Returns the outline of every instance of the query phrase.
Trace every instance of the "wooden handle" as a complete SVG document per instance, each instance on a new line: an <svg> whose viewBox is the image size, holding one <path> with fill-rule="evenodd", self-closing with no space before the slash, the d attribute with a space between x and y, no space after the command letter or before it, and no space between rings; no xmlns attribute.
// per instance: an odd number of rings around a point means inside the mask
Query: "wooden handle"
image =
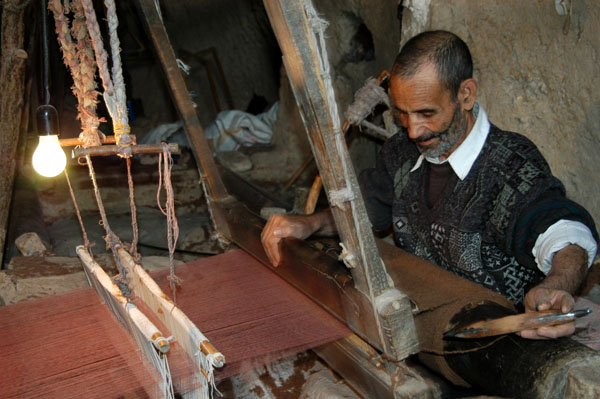
<svg viewBox="0 0 600 399"><path fill-rule="evenodd" d="M316 207L316 205L321 189L322 185L322 180L319 174L315 178L310 190L305 207L305 214L308 215L313 214Z"/></svg>
<svg viewBox="0 0 600 399"><path fill-rule="evenodd" d="M449 331L444 334L445 337L472 338L479 338L499 335L522 331L524 330L563 324L571 322L577 318L591 313L591 309L587 308L581 310L565 313L555 310L549 310L525 313L503 317L496 319L478 321L470 324L458 327Z"/></svg>

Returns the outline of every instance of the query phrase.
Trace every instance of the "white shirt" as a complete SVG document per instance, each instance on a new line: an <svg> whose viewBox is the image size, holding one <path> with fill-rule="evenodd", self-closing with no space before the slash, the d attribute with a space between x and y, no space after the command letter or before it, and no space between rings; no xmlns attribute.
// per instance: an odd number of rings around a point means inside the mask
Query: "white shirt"
<svg viewBox="0 0 600 399"><path fill-rule="evenodd" d="M552 225L543 233L538 236L532 251L538 267L544 274L548 274L552 266L552 261L555 253L569 245L576 244L588 252L588 267L592 264L597 252L597 244L589 228L581 222L562 219ZM490 130L490 124L486 113L482 106L476 103L473 110L476 121L470 132L465 139L451 154L446 160L442 161L437 158L432 158L421 155L410 172L417 170L425 160L438 165L448 161L454 172L461 180L465 179L484 145Z"/></svg>

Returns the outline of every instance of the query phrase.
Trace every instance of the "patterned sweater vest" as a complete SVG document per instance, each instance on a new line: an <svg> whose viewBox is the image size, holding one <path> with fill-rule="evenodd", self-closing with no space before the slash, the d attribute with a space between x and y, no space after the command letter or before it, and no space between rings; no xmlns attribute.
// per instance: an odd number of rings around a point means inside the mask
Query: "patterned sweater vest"
<svg viewBox="0 0 600 399"><path fill-rule="evenodd" d="M425 194L428 167L425 163L415 171L410 172L419 156L416 146L401 133L389 139L383 147L376 168L361 173L360 182L370 218L375 228L385 228L391 221L397 245L452 272L500 293L512 301L521 304L528 289L542 280L544 276L537 268L531 252L535 238L549 226L561 218L580 220L589 225L595 234L593 222L584 209L566 199L563 185L552 174L545 160L531 141L519 134L503 131L492 125L484 147L464 180L453 174L437 198L429 198L430 207L426 205ZM586 215L571 217L564 207L575 209L574 213ZM551 212L558 207L564 211Z"/></svg>

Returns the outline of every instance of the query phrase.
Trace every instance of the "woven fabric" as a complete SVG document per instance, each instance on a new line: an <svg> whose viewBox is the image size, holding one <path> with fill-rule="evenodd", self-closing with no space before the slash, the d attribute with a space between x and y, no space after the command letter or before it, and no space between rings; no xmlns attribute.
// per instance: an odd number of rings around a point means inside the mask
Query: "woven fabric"
<svg viewBox="0 0 600 399"><path fill-rule="evenodd" d="M2 359L0 363L0 398L58 398L63 399L74 398L157 397L156 384L159 378L144 361L135 341L91 288L23 302L0 308L0 351Z"/></svg>
<svg viewBox="0 0 600 399"><path fill-rule="evenodd" d="M225 368L215 370L215 379L219 380L269 362L350 335L349 329L315 303L243 251L236 250L206 258L177 267L176 275L184 281L177 291L177 304L225 357L227 363ZM166 270L152 275L166 295L171 296Z"/></svg>

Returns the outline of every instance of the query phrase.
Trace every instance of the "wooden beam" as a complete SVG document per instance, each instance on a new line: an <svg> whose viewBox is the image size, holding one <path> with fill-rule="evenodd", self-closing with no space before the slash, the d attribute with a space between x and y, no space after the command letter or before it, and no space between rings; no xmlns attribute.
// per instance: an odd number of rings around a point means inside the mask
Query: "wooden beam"
<svg viewBox="0 0 600 399"><path fill-rule="evenodd" d="M7 233L8 219L12 197L16 165L17 152L20 134L22 130L22 118L25 95L25 73L27 65L28 53L23 49L24 43L24 14L28 0L8 0L3 2L1 23L0 56L0 105L0 147L2 151L0 158L0 207L0 269L3 262L3 255Z"/></svg>
<svg viewBox="0 0 600 399"><path fill-rule="evenodd" d="M171 95L179 114L193 150L207 197L210 212L217 231L225 237L230 236L226 222L220 212L220 207L212 205L216 202L226 202L233 199L226 190L218 172L211 149L206 140L204 130L199 120L184 79L177 64L177 58L170 42L168 34L157 9L157 3L153 0L138 0L137 3L148 32L153 41L156 52L160 61L167 80Z"/></svg>
<svg viewBox="0 0 600 399"><path fill-rule="evenodd" d="M85 157L86 155L95 156L105 156L127 154L127 155L140 154L155 154L162 153L164 149L162 144L143 144L139 145L133 145L128 147L124 147L116 145L105 145L90 147L82 147L73 149L72 154L73 158ZM171 143L167 145L168 147L168 151L172 154L180 154L180 146L176 143Z"/></svg>
<svg viewBox="0 0 600 399"><path fill-rule="evenodd" d="M124 248L120 247L116 250L123 266L127 271L127 279L130 286L138 297L142 300L165 325L176 340L184 349L191 359L196 359L198 351L202 351L206 356L211 356L214 360L214 367L222 367L225 363L225 357L212 346L209 341L194 324L163 292L155 281L150 277L142 266L138 264Z"/></svg>
<svg viewBox="0 0 600 399"><path fill-rule="evenodd" d="M85 144L78 138L66 138L64 139L59 139L59 144L63 147L70 147L81 146ZM102 144L115 144L116 142L116 138L113 134L112 136L107 136L102 140ZM135 135L130 135L133 139L133 140L135 144L136 139Z"/></svg>
<svg viewBox="0 0 600 399"><path fill-rule="evenodd" d="M410 302L405 294L396 289L379 255L349 154L344 141L344 136L337 113L337 105L331 94L331 81L327 79L327 61L323 41L324 32L319 31L320 22L312 26L318 18L309 0L264 0L265 7L283 54L283 60L292 89L303 120L324 185L326 189L340 237L345 249L344 260L351 268L356 289L365 295L373 305L370 312L377 315L376 320L384 351L390 357L400 360L417 351L418 345L414 323L412 319Z"/></svg>

